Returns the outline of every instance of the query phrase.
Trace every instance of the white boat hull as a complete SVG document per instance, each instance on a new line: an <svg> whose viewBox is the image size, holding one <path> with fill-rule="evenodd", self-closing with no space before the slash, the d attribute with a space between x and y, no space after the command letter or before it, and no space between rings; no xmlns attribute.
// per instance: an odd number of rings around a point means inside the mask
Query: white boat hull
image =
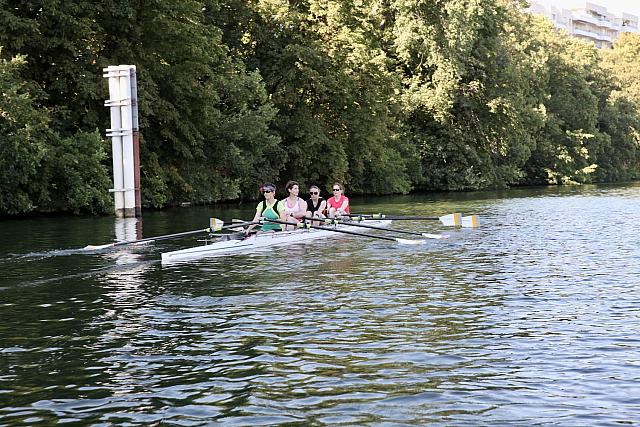
<svg viewBox="0 0 640 427"><path fill-rule="evenodd" d="M239 253L249 253L264 248L305 242L322 238L349 235L347 234L329 230L311 229L300 229L292 231L270 232L255 234L243 240L232 240L220 241L195 247L170 252L162 253L162 264L192 260L207 257L216 257ZM335 227L339 230L353 231L363 233L372 231L365 228L340 224L336 226L327 226L327 228L331 227ZM368 220L365 224L381 227L388 226L392 220Z"/></svg>

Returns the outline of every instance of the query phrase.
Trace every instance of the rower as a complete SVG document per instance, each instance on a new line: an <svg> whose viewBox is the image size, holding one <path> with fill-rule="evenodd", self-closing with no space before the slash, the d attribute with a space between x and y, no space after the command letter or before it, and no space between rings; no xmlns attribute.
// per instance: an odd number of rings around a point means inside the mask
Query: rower
<svg viewBox="0 0 640 427"><path fill-rule="evenodd" d="M332 185L333 197L330 197L327 201L328 215L332 218L336 216L340 216L344 214L350 214L349 199L343 194L344 190L341 184L337 182Z"/></svg>
<svg viewBox="0 0 640 427"><path fill-rule="evenodd" d="M252 221L252 222L256 222L262 219L285 220L285 209L282 201L276 201L276 186L271 183L266 183L260 188L260 192L264 195L264 200L259 203L256 208L256 213ZM284 229L284 225L283 225L266 221L261 226L261 231L280 231ZM257 224L252 224L245 230L245 234L249 234L250 232Z"/></svg>
<svg viewBox="0 0 640 427"><path fill-rule="evenodd" d="M320 195L320 190L318 186L312 185L309 189L309 193L310 197L307 201L307 207L306 218L313 218L324 219L325 217L327 205L325 200ZM320 225L320 223L316 223L315 225Z"/></svg>
<svg viewBox="0 0 640 427"><path fill-rule="evenodd" d="M281 201L284 206L284 212L285 220L293 224L293 229L295 229L296 225L303 220L307 211L307 204L303 199L299 197L299 184L295 181L291 180L287 182L285 188L287 193L287 197Z"/></svg>

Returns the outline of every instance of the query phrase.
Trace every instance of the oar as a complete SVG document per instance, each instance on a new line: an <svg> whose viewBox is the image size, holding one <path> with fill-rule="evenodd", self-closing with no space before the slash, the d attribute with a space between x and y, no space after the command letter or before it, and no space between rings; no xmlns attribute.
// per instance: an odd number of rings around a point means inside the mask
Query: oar
<svg viewBox="0 0 640 427"><path fill-rule="evenodd" d="M358 236L370 238L383 240L392 241L402 244L406 244L413 245L426 243L426 240L417 240L396 238L384 236L379 236L356 232L352 231L344 230L333 228L328 227L316 226L306 223L298 223L296 227L303 228L310 228L329 231ZM296 225L289 222L277 220L268 219L264 219L264 221L288 225Z"/></svg>
<svg viewBox="0 0 640 427"><path fill-rule="evenodd" d="M89 245L81 249L83 250L94 251L108 248L153 241L160 240L164 240L189 236L201 233L211 233L222 230L236 227L254 224L258 224L260 222L247 222L243 224L236 224L212 228L212 227L190 231L146 238L141 239L124 241L101 245ZM217 223L216 221L212 221L212 223Z"/></svg>
<svg viewBox="0 0 640 427"><path fill-rule="evenodd" d="M464 217L459 213L454 213L448 215L436 217L437 216L394 216L382 214L350 214L348 215L351 219L356 221L384 219L397 221L402 220L439 220L444 226L455 226L470 227L474 228L478 226L478 218L476 214Z"/></svg>
<svg viewBox="0 0 640 427"><path fill-rule="evenodd" d="M461 225L462 227L477 228L478 226L478 216L474 214L473 215L467 216L463 216L462 218Z"/></svg>
<svg viewBox="0 0 640 427"><path fill-rule="evenodd" d="M387 215L379 213L380 214L350 214L349 216L356 221L385 219L390 220L435 220L439 221L446 226L460 226L462 222L462 217L460 213L455 213L442 216L399 216Z"/></svg>
<svg viewBox="0 0 640 427"><path fill-rule="evenodd" d="M448 235L416 232L394 229L362 224L355 223L351 221L340 221L335 219L325 218L324 220L320 220L327 224L345 224L351 226L359 227L390 232L397 233L419 236L432 239L441 239L448 238ZM304 217L305 220L319 221L318 219L319 218Z"/></svg>

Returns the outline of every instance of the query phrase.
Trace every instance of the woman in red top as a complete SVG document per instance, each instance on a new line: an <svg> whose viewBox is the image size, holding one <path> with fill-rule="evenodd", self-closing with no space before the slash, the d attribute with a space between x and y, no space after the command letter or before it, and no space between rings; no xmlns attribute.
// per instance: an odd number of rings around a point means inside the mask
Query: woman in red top
<svg viewBox="0 0 640 427"><path fill-rule="evenodd" d="M327 201L328 214L330 218L331 217L339 216L343 214L350 214L349 204L349 200L343 193L343 188L341 184L337 182L335 182L332 187L333 193L333 197L330 197Z"/></svg>

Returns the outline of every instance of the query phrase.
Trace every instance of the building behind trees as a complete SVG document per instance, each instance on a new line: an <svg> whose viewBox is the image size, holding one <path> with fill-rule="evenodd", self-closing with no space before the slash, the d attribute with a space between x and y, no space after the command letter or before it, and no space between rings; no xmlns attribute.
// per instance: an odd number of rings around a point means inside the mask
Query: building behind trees
<svg viewBox="0 0 640 427"><path fill-rule="evenodd" d="M533 0L528 11L534 14L543 15L550 19L556 28L566 30L571 36L594 43L597 48L611 48L614 41L620 34L630 32L639 33L638 16L625 12L618 15L608 11L606 7L590 2L579 2L568 8L562 8L553 3L542 0Z"/></svg>

